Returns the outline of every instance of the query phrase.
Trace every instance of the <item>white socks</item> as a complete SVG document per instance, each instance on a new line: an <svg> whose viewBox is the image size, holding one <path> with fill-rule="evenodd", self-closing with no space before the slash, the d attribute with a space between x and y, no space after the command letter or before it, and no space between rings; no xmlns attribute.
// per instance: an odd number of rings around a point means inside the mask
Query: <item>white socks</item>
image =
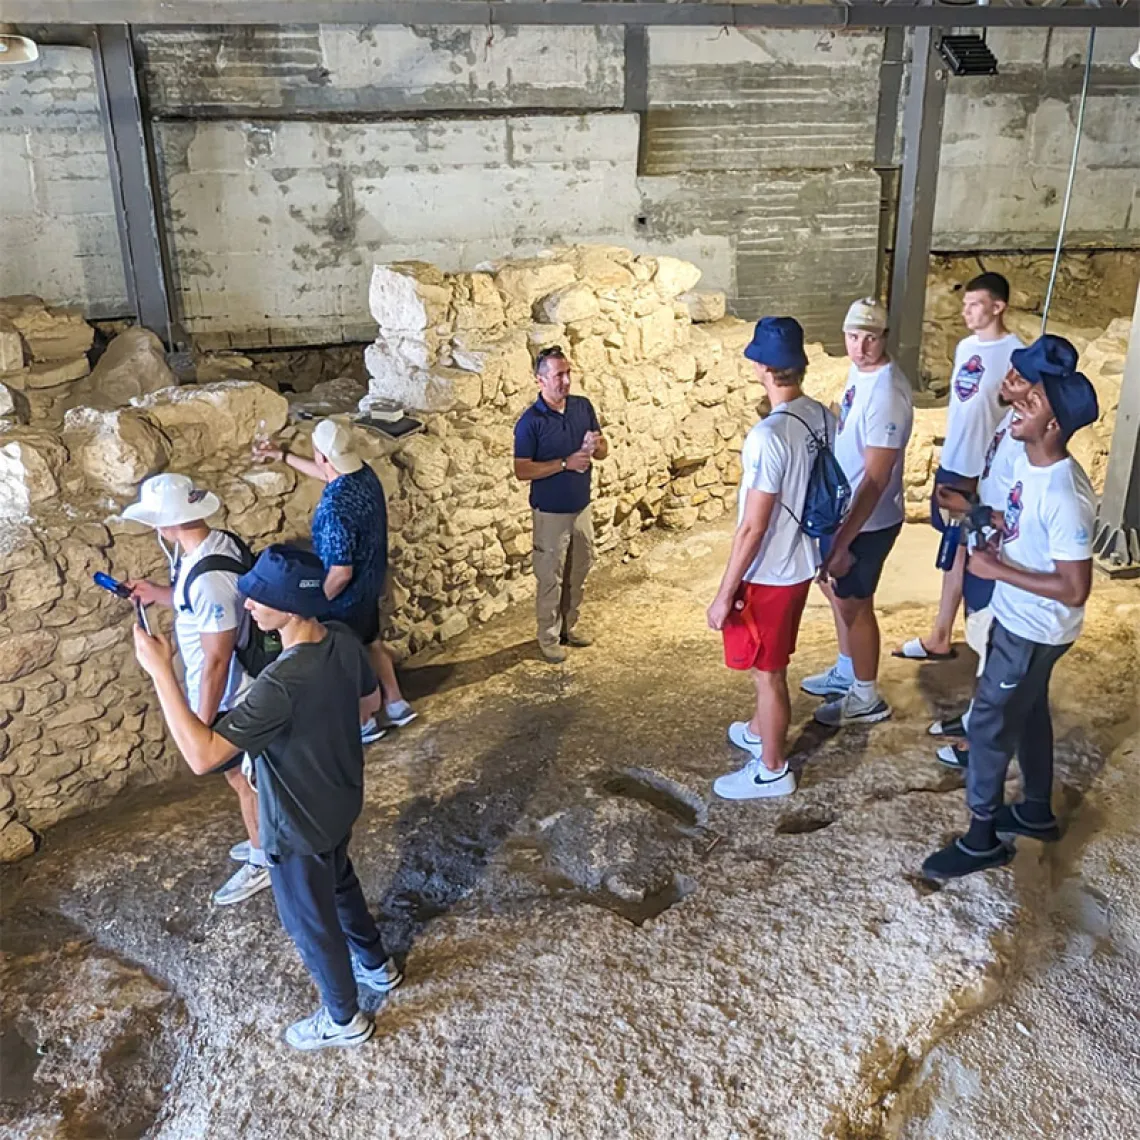
<svg viewBox="0 0 1140 1140"><path fill-rule="evenodd" d="M852 684L849 692L853 701L861 705L867 705L875 703L879 697L875 681L862 681L855 679Z"/></svg>
<svg viewBox="0 0 1140 1140"><path fill-rule="evenodd" d="M854 681L853 663L851 657L838 653L835 668L836 673L845 680Z"/></svg>

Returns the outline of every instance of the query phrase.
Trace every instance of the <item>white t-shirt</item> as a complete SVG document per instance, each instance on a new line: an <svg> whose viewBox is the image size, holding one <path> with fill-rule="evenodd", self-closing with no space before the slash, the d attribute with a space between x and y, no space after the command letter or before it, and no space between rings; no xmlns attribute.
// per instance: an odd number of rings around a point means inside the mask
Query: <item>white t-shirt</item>
<svg viewBox="0 0 1140 1140"><path fill-rule="evenodd" d="M208 571L198 576L191 586L189 594L190 611L183 610L183 583L196 563L210 555L222 554L236 558L241 557L236 544L222 531L212 531L194 551L183 555L173 585L173 601L175 609L175 633L184 668L184 684L190 709L197 714L199 690L205 659L200 634L241 630L244 622L248 620L234 574L221 571ZM229 673L219 706L219 711L226 711L238 704L252 680L243 669L235 654L231 659Z"/></svg>
<svg viewBox="0 0 1140 1140"><path fill-rule="evenodd" d="M941 452L940 464L944 469L964 476L975 477L982 473L986 449L1003 414L999 399L1001 384L1009 369L1011 353L1023 344L1014 334L1008 334L999 340L983 341L974 334L960 341L956 349L952 373L945 442Z"/></svg>
<svg viewBox="0 0 1140 1140"><path fill-rule="evenodd" d="M1000 553L1003 562L1028 570L1053 573L1056 561L1081 561L1091 558L1096 508L1096 495L1084 470L1070 457L1046 467L1035 467L1023 453L1015 463L1005 505L1005 532ZM1071 607L1002 582L996 582L991 605L995 619L1014 634L1041 644L1060 645L1075 641L1083 624L1084 607Z"/></svg>
<svg viewBox="0 0 1140 1140"><path fill-rule="evenodd" d="M738 523L743 519L747 494L752 490L778 495L778 500L756 558L743 577L745 581L762 585L791 586L813 578L820 561L817 542L802 531L800 523L815 451L807 424L820 437L826 432L829 443L835 439L836 419L829 410L813 398L802 396L779 406L750 430L742 447L742 473L738 505Z"/></svg>
<svg viewBox="0 0 1140 1140"><path fill-rule="evenodd" d="M913 425L913 404L910 384L894 361L889 361L873 372L861 372L853 363L849 370L846 390L840 400L839 421L834 451L855 496L865 472L863 457L866 447L897 449L897 458L892 467L886 489L860 532L881 530L902 523L904 516L903 475L905 452Z"/></svg>
<svg viewBox="0 0 1140 1140"><path fill-rule="evenodd" d="M981 502L996 509L1001 509L1005 503L1007 494L1012 482L1012 473L1017 460L1024 455L1024 444L1013 437L1010 431L1014 413L1013 409L1009 408L996 427L985 453L981 475L978 486L978 494Z"/></svg>

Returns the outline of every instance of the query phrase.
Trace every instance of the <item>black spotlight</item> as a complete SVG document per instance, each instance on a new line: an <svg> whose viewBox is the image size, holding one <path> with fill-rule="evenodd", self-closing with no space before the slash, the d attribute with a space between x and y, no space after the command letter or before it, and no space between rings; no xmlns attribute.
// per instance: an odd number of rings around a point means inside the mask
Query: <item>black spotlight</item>
<svg viewBox="0 0 1140 1140"><path fill-rule="evenodd" d="M984 37L973 34L948 34L943 36L938 45L938 51L954 76L971 76L996 75L998 70L996 58L988 46Z"/></svg>

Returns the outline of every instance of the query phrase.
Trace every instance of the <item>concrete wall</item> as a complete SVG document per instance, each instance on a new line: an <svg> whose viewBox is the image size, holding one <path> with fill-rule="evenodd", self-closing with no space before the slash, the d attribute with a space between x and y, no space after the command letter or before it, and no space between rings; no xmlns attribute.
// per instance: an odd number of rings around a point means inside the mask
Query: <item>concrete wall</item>
<svg viewBox="0 0 1140 1140"><path fill-rule="evenodd" d="M800 314L811 335L830 341L846 301L874 287L881 189L872 165L881 34L656 28L649 31L644 117L627 112L624 31L592 28L426 28L338 26L149 31L139 37L146 84L154 116L177 287L187 326L204 344L250 346L367 338L366 285L371 263L415 256L453 269L566 241L599 240L694 260L741 316L776 307ZM49 48L36 66L0 69L2 292L33 291L103 316L126 308L89 55L82 50ZM1059 218L1086 36L1079 32L1016 31L991 35L1002 69L995 79L951 80L934 244L939 251L1050 247ZM1127 61L1135 36L1101 32L1070 230L1072 244L1137 248L1140 93Z"/></svg>
<svg viewBox="0 0 1140 1140"><path fill-rule="evenodd" d="M0 238L4 252L0 258L0 295L36 293L56 303L82 303L90 316L114 315L125 311L126 292L110 185L105 141L98 108L91 52L83 48L45 47L36 65L0 68Z"/></svg>

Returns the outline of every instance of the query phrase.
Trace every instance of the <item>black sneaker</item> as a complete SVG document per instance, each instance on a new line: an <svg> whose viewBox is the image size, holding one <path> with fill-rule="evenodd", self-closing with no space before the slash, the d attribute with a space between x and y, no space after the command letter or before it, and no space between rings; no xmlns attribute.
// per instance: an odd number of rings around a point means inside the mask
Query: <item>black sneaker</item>
<svg viewBox="0 0 1140 1140"><path fill-rule="evenodd" d="M941 764L957 770L964 771L968 768L969 756L969 749L951 745L944 745L937 750L936 757Z"/></svg>
<svg viewBox="0 0 1140 1140"><path fill-rule="evenodd" d="M1019 835L1047 842L1057 842L1061 837L1061 830L1055 818L1043 823L1034 823L1026 821L1018 811L1018 805L1003 805L994 815L994 823L999 836Z"/></svg>
<svg viewBox="0 0 1140 1140"><path fill-rule="evenodd" d="M943 881L962 877L972 873L1006 865L1014 858L1015 851L1012 846L1000 842L988 851L976 851L966 846L963 837L958 837L951 843L929 856L922 865L922 873L928 879Z"/></svg>

